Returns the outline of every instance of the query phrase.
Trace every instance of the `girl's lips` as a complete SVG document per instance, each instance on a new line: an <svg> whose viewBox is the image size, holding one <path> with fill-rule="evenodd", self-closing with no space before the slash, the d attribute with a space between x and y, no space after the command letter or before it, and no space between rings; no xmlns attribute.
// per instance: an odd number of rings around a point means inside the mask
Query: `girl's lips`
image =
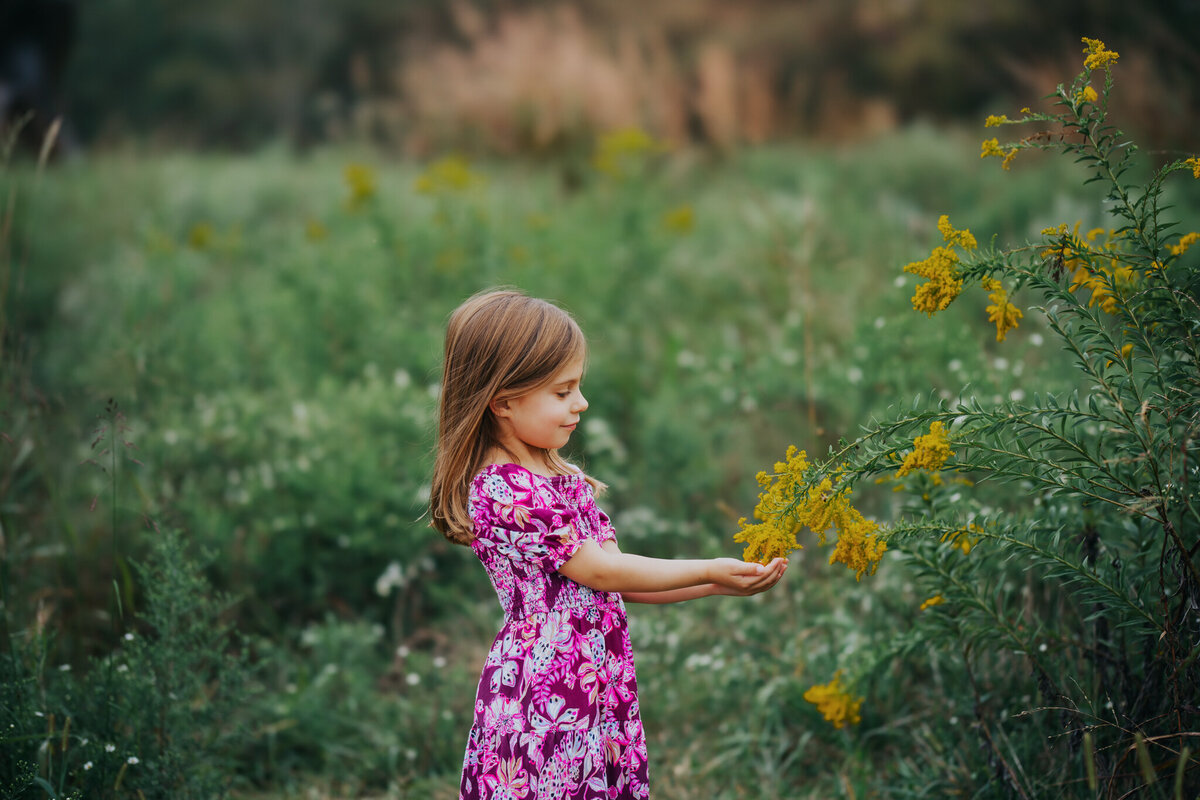
<svg viewBox="0 0 1200 800"><path fill-rule="evenodd" d="M564 426L562 426L566 428L569 430L573 431L575 430L578 423L572 423L572 424Z"/></svg>

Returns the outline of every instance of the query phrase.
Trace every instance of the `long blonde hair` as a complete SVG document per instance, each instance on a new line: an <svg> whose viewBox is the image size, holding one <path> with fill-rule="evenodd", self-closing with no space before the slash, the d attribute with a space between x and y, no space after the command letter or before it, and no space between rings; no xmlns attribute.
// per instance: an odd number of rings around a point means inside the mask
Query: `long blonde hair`
<svg viewBox="0 0 1200 800"><path fill-rule="evenodd" d="M504 449L499 440L496 419L488 406L492 400L520 397L548 383L566 363L586 356L586 343L580 327L566 311L550 303L513 290L489 290L470 297L451 314L447 327L439 404L437 448L430 493L431 524L453 542L468 545L474 537L468 497L471 480L483 468L490 453ZM544 452L548 466L565 475L573 470L554 450Z"/></svg>

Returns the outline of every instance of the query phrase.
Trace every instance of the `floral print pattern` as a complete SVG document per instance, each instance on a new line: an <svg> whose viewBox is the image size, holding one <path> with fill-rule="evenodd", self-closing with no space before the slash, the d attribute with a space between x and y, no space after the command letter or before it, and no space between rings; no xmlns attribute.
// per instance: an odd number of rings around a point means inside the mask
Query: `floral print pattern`
<svg viewBox="0 0 1200 800"><path fill-rule="evenodd" d="M459 800L630 800L649 797L646 745L640 716L636 679L623 601L618 593L600 592L571 581L557 571L588 538L600 544L616 537L609 519L596 505L592 491L582 474L546 477L514 464L488 465L471 483L470 500L475 536L472 547L487 571L505 614L505 622L488 654L478 686L474 723L468 737Z"/></svg>

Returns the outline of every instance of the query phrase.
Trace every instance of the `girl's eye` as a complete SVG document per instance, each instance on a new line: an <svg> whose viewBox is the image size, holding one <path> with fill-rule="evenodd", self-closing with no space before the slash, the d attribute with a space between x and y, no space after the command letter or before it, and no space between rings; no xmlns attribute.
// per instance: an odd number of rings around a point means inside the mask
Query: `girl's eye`
<svg viewBox="0 0 1200 800"><path fill-rule="evenodd" d="M558 392L556 393L559 398L564 399L568 396L569 396L570 392L568 391L561 391L563 392Z"/></svg>

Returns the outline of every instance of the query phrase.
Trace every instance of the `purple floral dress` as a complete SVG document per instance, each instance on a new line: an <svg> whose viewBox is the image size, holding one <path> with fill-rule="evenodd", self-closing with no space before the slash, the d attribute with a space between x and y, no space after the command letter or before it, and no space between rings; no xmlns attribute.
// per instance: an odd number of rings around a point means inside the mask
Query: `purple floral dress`
<svg viewBox="0 0 1200 800"><path fill-rule="evenodd" d="M611 800L649 797L646 744L640 716L635 673L623 601L618 593L600 592L571 581L557 571L588 538L600 544L616 537L608 517L596 506L591 488L582 475L544 477L515 464L489 465L474 478L469 495L474 527L473 549L486 568L505 613L505 622L488 654L478 687L474 718L465 753L459 800Z"/></svg>

